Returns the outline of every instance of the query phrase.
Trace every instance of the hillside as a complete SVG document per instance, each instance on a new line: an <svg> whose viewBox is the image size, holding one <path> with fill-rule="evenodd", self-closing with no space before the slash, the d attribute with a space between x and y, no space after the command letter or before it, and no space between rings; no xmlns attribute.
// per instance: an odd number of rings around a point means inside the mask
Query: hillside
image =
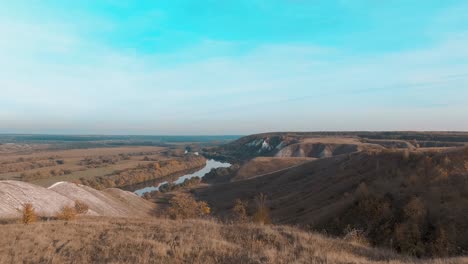
<svg viewBox="0 0 468 264"><path fill-rule="evenodd" d="M322 158L368 150L381 150L387 148L397 148L404 149L461 147L468 144L468 133L458 132L276 132L274 133L265 133L246 136L227 144L217 147L204 149L204 155L219 159L227 159L233 161L243 162L252 158L260 156L295 157L303 157Z"/></svg>
<svg viewBox="0 0 468 264"><path fill-rule="evenodd" d="M290 158L268 157L258 157L248 161L242 165L235 175L232 180L234 181L246 179L252 177L257 177L257 176L293 167L314 160L314 158Z"/></svg>
<svg viewBox="0 0 468 264"><path fill-rule="evenodd" d="M429 255L466 254L468 250L468 213L468 150L461 148L426 152L416 151L366 151L320 159L286 170L255 178L197 189L198 197L213 206L213 210L222 216L228 213L236 199L243 199L251 202L258 193L265 193L269 198L269 205L274 223L297 224L337 235L344 235L348 229L361 229L374 245L392 247L400 251L416 255Z"/></svg>
<svg viewBox="0 0 468 264"><path fill-rule="evenodd" d="M205 220L191 220L177 221L161 219L124 219L90 218L72 222L55 221L32 224L27 226L19 224L0 224L0 231L3 239L0 239L0 263L203 263L330 263L385 263L389 264L412 263L439 263L463 263L467 259L417 260L400 256L390 252L371 248L341 240L328 238L317 234L309 233L290 227L282 226L262 226L250 224L227 225Z"/></svg>
<svg viewBox="0 0 468 264"><path fill-rule="evenodd" d="M142 199L135 194L118 189L108 189L101 191L96 190L89 187L77 184L65 182L59 182L48 188L46 188L28 183L15 181L0 181L0 218L16 218L20 216L22 205L26 203L31 203L40 216L54 216L63 206L73 206L76 200L80 200L89 206L88 215L101 216L128 217L145 217L150 215L154 209L154 204Z"/></svg>
<svg viewBox="0 0 468 264"><path fill-rule="evenodd" d="M181 187L145 195L146 201L132 193L118 189L105 187L122 186L148 179L162 179L176 169L204 162L204 158L193 155L183 157L178 160L157 160L160 156L149 156L144 158L147 163L114 172L105 182L94 176L95 182L86 182L100 190L76 183L58 182L47 188L24 182L0 180L0 230L2 237L15 237L15 245L22 249L20 254L8 241L0 241L0 262L15 262L24 257L29 263L53 263L72 262L71 256L79 255L76 262L219 263L432 263L429 261L418 261L405 256L424 258L463 256L468 253L468 147L452 147L452 144L464 146L463 134L441 134L432 139L418 135L426 141L404 138L404 134L366 134L366 138L352 134L273 133L248 136L219 147L200 150L209 157L216 156L235 161L231 167L214 169L203 178ZM184 195L206 202L206 214L188 217L211 217L218 220L195 220L171 221L163 218L173 215L174 200ZM53 216L64 206L72 206L77 199L89 205L88 214L68 222L55 221ZM24 225L14 224L20 216L20 207L30 202L45 222ZM265 204L273 225L264 226L254 219L259 207L257 198L260 193L267 196ZM246 206L245 218L236 218L233 208L238 201ZM445 259L434 263L466 263L466 259ZM200 208L194 203L181 199L181 207ZM336 238L326 238L318 233Z"/></svg>

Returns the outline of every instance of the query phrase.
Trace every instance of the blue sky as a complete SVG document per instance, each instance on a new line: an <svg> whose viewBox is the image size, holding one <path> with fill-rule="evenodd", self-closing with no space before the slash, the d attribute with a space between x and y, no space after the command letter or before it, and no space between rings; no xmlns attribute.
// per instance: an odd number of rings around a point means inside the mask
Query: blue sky
<svg viewBox="0 0 468 264"><path fill-rule="evenodd" d="M89 1L18 0L0 2L0 133L141 134L245 134L269 131L378 130L468 130L468 1L415 0L371 1L348 0L324 1L317 0L157 1Z"/></svg>

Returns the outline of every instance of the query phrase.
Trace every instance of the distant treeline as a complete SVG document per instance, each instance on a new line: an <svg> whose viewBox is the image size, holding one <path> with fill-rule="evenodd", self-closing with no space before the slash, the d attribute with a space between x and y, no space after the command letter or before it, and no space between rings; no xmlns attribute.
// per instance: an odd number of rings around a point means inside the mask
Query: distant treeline
<svg viewBox="0 0 468 264"><path fill-rule="evenodd" d="M32 135L10 134L0 135L0 142L17 143L38 143L61 142L89 142L104 141L108 144L123 145L133 144L137 145L142 143L148 145L159 143L196 142L204 142L227 141L238 139L240 136L233 135L217 136L143 136L136 136L128 135L117 136L95 135Z"/></svg>

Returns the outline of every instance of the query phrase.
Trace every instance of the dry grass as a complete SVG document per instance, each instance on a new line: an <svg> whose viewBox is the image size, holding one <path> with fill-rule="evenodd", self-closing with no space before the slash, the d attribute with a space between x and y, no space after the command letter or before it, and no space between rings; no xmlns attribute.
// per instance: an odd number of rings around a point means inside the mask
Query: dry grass
<svg viewBox="0 0 468 264"><path fill-rule="evenodd" d="M36 222L37 218L37 215L33 206L31 203L27 203L23 205L22 216L21 222L24 224L30 224Z"/></svg>
<svg viewBox="0 0 468 264"><path fill-rule="evenodd" d="M3 236L0 240L0 263L207 263L360 263L463 263L466 259L420 261L400 256L387 251L378 250L334 239L327 238L320 235L303 232L290 227L280 226L260 226L251 224L225 225L211 221L193 220L178 221L161 219L142 220L107 219L103 218L89 219L71 222L56 221L36 223L31 225L12 224L0 225L0 232Z"/></svg>
<svg viewBox="0 0 468 264"><path fill-rule="evenodd" d="M77 213L74 207L65 206L56 214L56 218L60 220L70 221L75 219L77 215Z"/></svg>
<svg viewBox="0 0 468 264"><path fill-rule="evenodd" d="M135 167L139 164L147 164L148 162L142 161L143 157L149 154L153 154L152 157L162 161L166 157L159 153L167 149L163 147L143 146L136 146L134 147L119 147L99 148L79 149L53 150L40 148L34 149L27 153L13 153L9 152L5 153L0 152L0 180L6 180L11 179L28 181L46 187L58 181L72 181L84 177L91 178L111 173L116 170L126 169ZM83 159L96 159L100 157L120 157L121 155L128 156L128 159L120 159L114 164L103 164L107 167L95 168L89 168L82 164ZM57 173L56 172L66 171L69 173Z"/></svg>
<svg viewBox="0 0 468 264"><path fill-rule="evenodd" d="M398 151L364 152L313 161L291 169L256 178L199 188L194 192L197 198L208 202L216 215L222 217L231 211L237 198L251 202L260 191L268 196L272 222L276 224L292 224L338 236L346 236L348 228L362 230L371 244L396 250L417 256L446 256L465 255L468 248L467 222L468 196L468 170L465 162L468 162L468 150L455 149L448 151L427 153Z"/></svg>
<svg viewBox="0 0 468 264"><path fill-rule="evenodd" d="M57 150L45 150L41 149L37 150L32 153L24 154L12 154L8 153L8 155L0 156L0 160L15 160L20 158L24 158L26 159L31 157L35 158L39 158L46 159L51 156L59 156L66 159L73 158L82 158L88 156L94 156L113 155L123 153L143 152L162 151L166 149L164 147L142 146L128 147L97 148L79 149Z"/></svg>
<svg viewBox="0 0 468 264"><path fill-rule="evenodd" d="M262 193L260 193L255 197L256 211L253 216L253 220L255 223L262 224L271 224L271 220L268 206L267 205L267 196Z"/></svg>
<svg viewBox="0 0 468 264"><path fill-rule="evenodd" d="M310 161L314 160L314 158L286 158L264 157L258 157L249 161L241 166L233 180L241 180L250 178L268 173L270 173L295 166Z"/></svg>

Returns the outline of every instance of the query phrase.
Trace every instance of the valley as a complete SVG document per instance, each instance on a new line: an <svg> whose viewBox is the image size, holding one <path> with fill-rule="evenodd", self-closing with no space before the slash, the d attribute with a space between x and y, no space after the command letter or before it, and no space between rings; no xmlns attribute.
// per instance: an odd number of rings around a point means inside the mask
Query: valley
<svg viewBox="0 0 468 264"><path fill-rule="evenodd" d="M161 260L171 257L184 261L194 256L194 248L187 242L180 244L180 250L172 247L174 232L185 238L187 225L203 225L227 245L210 252L208 237L202 237L205 248L197 256L199 263L210 263L210 257L229 263L244 260L248 263L269 262L276 256L284 263L295 261L301 263L323 263L323 256L335 263L418 263L422 258L428 264L429 258L445 258L436 263L465 263L468 252L468 213L468 133L378 132L353 132L295 133L289 132L252 135L225 142L167 142L160 146L114 146L71 149L58 149L57 143L38 144L26 147L20 143L14 149L11 144L1 152L0 215L2 232L22 232L15 219L21 218L21 206L30 202L41 219L50 219L52 223L38 223L42 232L61 222L55 216L64 207L73 207L79 200L90 207L86 214L70 222L72 227L62 231L93 244L100 240L94 236L106 229L139 230L143 225L155 231L152 236L163 236L156 244L159 251L150 247L144 235L133 243L135 247ZM297 255L283 255L279 250L294 232L294 237L301 237L300 250L293 247ZM248 256L227 253L231 247L245 247L238 243L261 243L261 249L247 248ZM180 210L195 210L199 203L205 204L201 212L177 218L173 211L177 202ZM72 230L83 224L90 225L87 235L81 235ZM331 245L325 249L310 247L307 241ZM249 229L232 241L233 231ZM128 261L139 257L129 252L122 260ZM258 217L259 207L264 209L264 218L259 222ZM263 241L265 235L274 233L272 242ZM248 237L249 232L255 232L259 238ZM155 225L165 225L165 230L155 229ZM40 252L27 256L33 261ZM117 244L109 244L107 248L115 248ZM279 243L275 249L270 243ZM21 233L20 237L27 238L27 234Z"/></svg>

